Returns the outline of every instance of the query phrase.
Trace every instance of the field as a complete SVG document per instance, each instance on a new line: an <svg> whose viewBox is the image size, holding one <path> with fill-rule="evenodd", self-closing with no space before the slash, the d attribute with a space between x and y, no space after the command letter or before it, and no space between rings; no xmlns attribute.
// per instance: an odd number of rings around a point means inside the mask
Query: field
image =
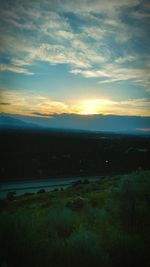
<svg viewBox="0 0 150 267"><path fill-rule="evenodd" d="M49 267L64 266L69 267L84 266L95 267L99 266L106 267L140 266L144 267L149 266L150 260L149 250L150 246L150 242L149 238L150 234L150 214L149 210L150 202L150 171L145 171L139 170L127 175L120 175L107 177L95 182L90 182L87 180L78 181L68 188L51 192L44 192L33 194L26 194L14 199L8 198L0 201L0 245L1 249L0 254L0 259L1 267Z"/></svg>

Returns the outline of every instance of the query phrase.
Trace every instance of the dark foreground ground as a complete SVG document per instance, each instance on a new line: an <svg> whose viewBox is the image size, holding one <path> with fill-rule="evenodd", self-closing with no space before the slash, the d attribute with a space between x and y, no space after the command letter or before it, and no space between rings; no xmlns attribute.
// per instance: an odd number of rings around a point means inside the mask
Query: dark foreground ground
<svg viewBox="0 0 150 267"><path fill-rule="evenodd" d="M76 176L107 175L113 174L128 173L135 170L140 167L147 169L149 168L150 150L150 137L146 136L140 136L105 133L95 133L83 131L76 131L54 130L56 129L46 130L20 129L3 129L0 134L1 150L1 157L2 155L0 174L1 179L5 181L9 180L38 179L59 177Z"/></svg>
<svg viewBox="0 0 150 267"><path fill-rule="evenodd" d="M88 180L80 181L64 190L34 194L28 194L15 198L8 197L8 199L0 200L0 267L57 267L61 266L70 267L90 266L97 267L128 267L139 266L145 267L149 266L150 260L150 256L149 252L150 246L150 242L149 238L150 234L150 213L149 209L150 205L150 171L143 171L142 170L126 175L121 175L105 178L95 182L88 182Z"/></svg>

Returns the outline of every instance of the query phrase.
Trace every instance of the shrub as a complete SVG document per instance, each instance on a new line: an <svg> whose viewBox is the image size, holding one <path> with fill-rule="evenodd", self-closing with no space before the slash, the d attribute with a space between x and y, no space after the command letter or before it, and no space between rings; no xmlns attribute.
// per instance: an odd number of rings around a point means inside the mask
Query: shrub
<svg viewBox="0 0 150 267"><path fill-rule="evenodd" d="M7 200L10 201L14 201L15 199L16 192L14 191L12 192L8 192L7 195Z"/></svg>
<svg viewBox="0 0 150 267"><path fill-rule="evenodd" d="M82 180L80 179L72 183L72 186L77 186L82 184Z"/></svg>
<svg viewBox="0 0 150 267"><path fill-rule="evenodd" d="M106 248L109 252L110 260L109 266L116 267L125 266L146 266L142 264L144 264L146 257L146 253L144 253L144 244L142 240L138 237L135 234L134 236L129 234L124 231L122 231L115 227L110 225L108 229L108 234Z"/></svg>
<svg viewBox="0 0 150 267"><path fill-rule="evenodd" d="M45 189L39 189L37 192L37 194L41 194L46 192Z"/></svg>
<svg viewBox="0 0 150 267"><path fill-rule="evenodd" d="M68 253L70 260L70 265L68 266L99 266L106 260L104 252L100 243L100 241L98 237L94 232L82 228L75 232L71 235L67 241Z"/></svg>
<svg viewBox="0 0 150 267"><path fill-rule="evenodd" d="M1 259L0 257L1 262L5 261L9 264L16 267L21 266L34 266L37 259L37 252L38 254L38 263L42 259L47 247L47 243L44 239L45 233L45 228L43 227L45 218L43 213L37 210L34 212L25 210L27 211L23 212L9 213L11 214L5 213L1 214L0 221L0 239L1 255ZM35 265L38 266L40 265Z"/></svg>
<svg viewBox="0 0 150 267"><path fill-rule="evenodd" d="M129 231L133 231L137 230L137 227L139 230L140 224L144 224L144 222L145 222L147 226L150 221L149 211L148 213L149 200L148 196L150 191L150 188L149 177L143 177L142 173L134 173L134 174L126 176L121 179L119 183L118 188L113 189L111 195L112 203L111 209L118 218L118 219L124 228Z"/></svg>
<svg viewBox="0 0 150 267"><path fill-rule="evenodd" d="M68 202L66 206L75 211L80 211L84 209L87 205L88 204L88 200L87 199L80 196L78 196L72 200Z"/></svg>
<svg viewBox="0 0 150 267"><path fill-rule="evenodd" d="M56 237L64 238L70 235L74 230L77 227L78 221L77 215L72 211L69 209L65 207L61 208L62 207L55 207L51 209L50 208L48 215L48 229L50 237L53 237L58 238Z"/></svg>

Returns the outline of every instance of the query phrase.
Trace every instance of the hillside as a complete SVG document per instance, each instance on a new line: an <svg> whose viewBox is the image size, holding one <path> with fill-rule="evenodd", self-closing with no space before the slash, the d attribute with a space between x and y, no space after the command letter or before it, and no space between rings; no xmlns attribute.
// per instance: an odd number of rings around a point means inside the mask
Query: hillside
<svg viewBox="0 0 150 267"><path fill-rule="evenodd" d="M36 266L37 267L80 266L99 267L97 266L109 267L140 266L145 267L149 265L150 259L149 253L150 219L149 207L150 203L150 171L143 171L139 170L129 175L117 176L105 178L95 182L90 182L86 180L76 182L74 185L64 190L49 192L43 192L35 194L21 196L14 199L1 200L0 205L0 243L1 251L0 260L1 266L14 267Z"/></svg>

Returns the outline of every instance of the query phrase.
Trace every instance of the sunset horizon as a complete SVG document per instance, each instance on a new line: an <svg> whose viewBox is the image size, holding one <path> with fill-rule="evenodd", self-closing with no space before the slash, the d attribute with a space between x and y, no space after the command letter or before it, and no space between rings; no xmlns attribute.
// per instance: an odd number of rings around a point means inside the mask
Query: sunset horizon
<svg viewBox="0 0 150 267"><path fill-rule="evenodd" d="M0 90L0 112L6 114L18 114L26 116L39 116L43 117L55 114L78 114L86 116L99 114L110 115L133 116L150 116L150 102L149 98L150 88L150 74L149 69L150 65L149 32L149 15L148 11L150 6L148 1L135 0L133 1L120 1L114 0L105 2L100 0L90 1L46 1L2 1L1 8L1 18L2 24L0 28L1 36L1 47L0 51L1 55L0 74L1 81Z"/></svg>
<svg viewBox="0 0 150 267"><path fill-rule="evenodd" d="M0 267L126 267L147 267L150 260L149 248L150 224L150 80L150 0L0 0L0 142L1 154L0 181Z"/></svg>

